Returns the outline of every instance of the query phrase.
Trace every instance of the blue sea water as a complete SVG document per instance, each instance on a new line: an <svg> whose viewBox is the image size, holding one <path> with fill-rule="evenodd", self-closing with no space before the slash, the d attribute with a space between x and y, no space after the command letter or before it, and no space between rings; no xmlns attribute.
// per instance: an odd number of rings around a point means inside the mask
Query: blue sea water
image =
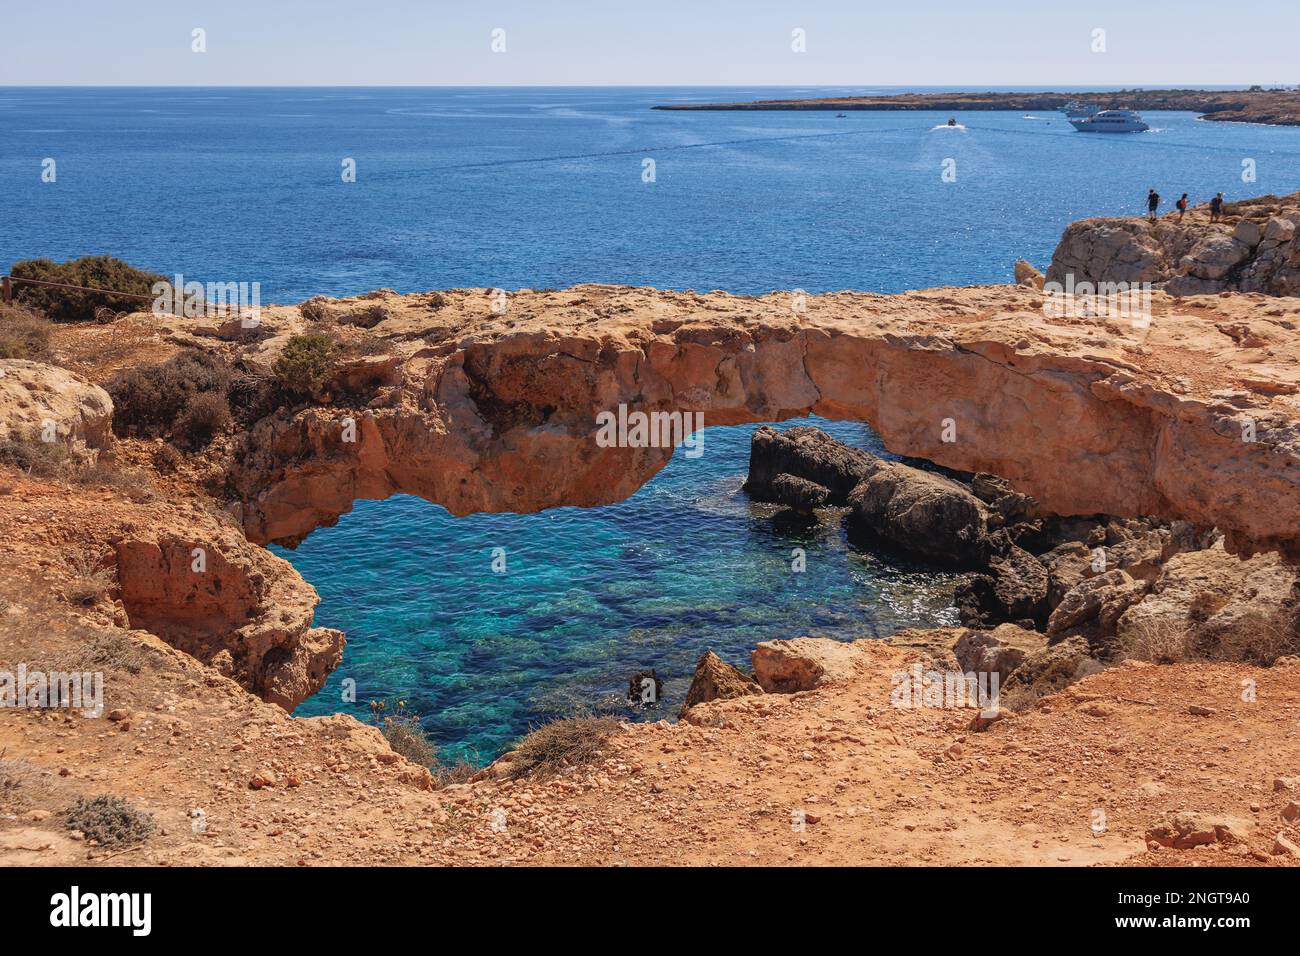
<svg viewBox="0 0 1300 956"><path fill-rule="evenodd" d="M870 89L672 88L204 89L0 88L0 268L22 258L112 254L144 267L201 281L260 281L264 301L296 301L314 294L348 295L386 286L403 292L456 286L553 288L588 281L755 293L777 289L898 291L935 285L1005 282L1017 257L1045 264L1065 224L1082 216L1138 213L1152 185L1171 203L1184 190L1200 202L1221 189L1229 199L1300 189L1300 129L1200 122L1190 113L1150 113L1151 133L1084 137L1056 114L953 113L963 128L946 128L947 113L662 112L649 109L659 103L849 94ZM317 621L349 632L343 667L299 713L365 712L369 699L404 696L446 752L488 757L545 716L616 699L633 671L653 666L667 682L666 703L646 717L674 713L698 653L710 648L739 663L756 640L810 633L844 638L953 621L952 578L850 547L835 519L807 528L776 520L741 494L750 428L709 429L703 458L680 455L628 502L596 509L452 519L441 508L408 497L366 503L286 554L323 595ZM826 426L845 441L882 450L864 425L836 422ZM492 549L505 548L508 573L492 573ZM807 551L807 571L789 570L794 548ZM357 703L342 701L343 679L356 680ZM356 160L357 182L341 181L345 158ZM56 161L56 182L40 179L46 158ZM956 181L942 178L946 159L955 161Z"/></svg>

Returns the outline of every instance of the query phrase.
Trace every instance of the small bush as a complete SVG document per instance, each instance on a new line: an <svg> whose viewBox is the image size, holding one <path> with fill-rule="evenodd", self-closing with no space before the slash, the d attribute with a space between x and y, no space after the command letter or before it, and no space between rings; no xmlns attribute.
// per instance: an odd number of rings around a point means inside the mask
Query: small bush
<svg viewBox="0 0 1300 956"><path fill-rule="evenodd" d="M0 441L0 464L8 465L17 469L30 476L41 478L54 478L63 476L72 470L74 463L66 447L61 443L6 439Z"/></svg>
<svg viewBox="0 0 1300 956"><path fill-rule="evenodd" d="M197 395L214 394L226 402L232 381L232 372L221 358L196 350L186 350L158 365L125 370L108 382L106 388L114 404L113 428L120 437L135 434L150 437L163 437L178 428L183 414ZM210 417L212 410L210 406L206 414ZM228 405L225 413L229 421ZM189 434L181 429L182 436Z"/></svg>
<svg viewBox="0 0 1300 956"><path fill-rule="evenodd" d="M108 291L85 292L14 282L14 299L58 322L95 321L97 310L104 309L115 311L144 311L151 306L146 300L113 296L113 292L151 296L154 283L168 281L164 276L137 269L122 260L106 256L87 256L63 263L56 263L49 259L26 260L15 263L9 272L15 279L24 278L82 286Z"/></svg>
<svg viewBox="0 0 1300 956"><path fill-rule="evenodd" d="M393 750L412 762L430 769L438 764L436 749L428 737L417 714L407 711L405 701L399 700L391 705L385 700L375 700L370 703L371 712L381 732Z"/></svg>
<svg viewBox="0 0 1300 956"><path fill-rule="evenodd" d="M89 607L93 606L106 596L114 582L114 574L112 569L102 567L99 559L88 552L79 552L71 556L67 562L73 576L65 590L70 602L76 606Z"/></svg>
<svg viewBox="0 0 1300 956"><path fill-rule="evenodd" d="M88 631L74 635L78 641L70 648L55 656L48 669L75 672L115 671L137 674L146 669L154 660L155 651L117 631Z"/></svg>
<svg viewBox="0 0 1300 956"><path fill-rule="evenodd" d="M176 447L164 442L155 452L152 458L153 467L161 474L173 474L178 470L184 458Z"/></svg>
<svg viewBox="0 0 1300 956"><path fill-rule="evenodd" d="M6 759L0 751L0 808L15 810L27 805L35 796L49 789L49 784L44 774L36 767L24 759Z"/></svg>
<svg viewBox="0 0 1300 956"><path fill-rule="evenodd" d="M195 450L205 447L211 442L214 436L227 428L232 420L229 404L225 395L214 392L205 392L194 396L190 399L173 429L173 435L188 448Z"/></svg>
<svg viewBox="0 0 1300 956"><path fill-rule="evenodd" d="M564 768L588 764L601 755L606 742L620 726L617 718L581 715L557 719L534 729L514 746L510 763L511 775L517 777L533 774L544 776L552 775Z"/></svg>
<svg viewBox="0 0 1300 956"><path fill-rule="evenodd" d="M1204 661L1272 665L1279 657L1300 654L1300 622L1292 608L1274 608L1250 609L1227 624L1213 627L1193 621L1183 621L1168 617L1141 618L1121 632L1121 644L1128 657L1155 663L1176 663L1188 661Z"/></svg>
<svg viewBox="0 0 1300 956"><path fill-rule="evenodd" d="M334 317L327 298L317 296L302 302L299 306L300 313L306 321L317 324L329 321Z"/></svg>
<svg viewBox="0 0 1300 956"><path fill-rule="evenodd" d="M53 325L49 319L26 307L19 305L6 305L0 302L0 359L26 359L41 362L49 357L49 341L52 333Z"/></svg>
<svg viewBox="0 0 1300 956"><path fill-rule="evenodd" d="M317 393L334 372L335 358L338 351L337 343L331 337L318 333L291 336L274 366L276 378L285 393L298 398L309 398Z"/></svg>
<svg viewBox="0 0 1300 956"><path fill-rule="evenodd" d="M68 829L81 831L88 840L93 840L105 847L128 846L144 842L155 831L155 824L151 815L137 810L125 799L108 795L101 795L90 799L81 797L66 811L66 824Z"/></svg>

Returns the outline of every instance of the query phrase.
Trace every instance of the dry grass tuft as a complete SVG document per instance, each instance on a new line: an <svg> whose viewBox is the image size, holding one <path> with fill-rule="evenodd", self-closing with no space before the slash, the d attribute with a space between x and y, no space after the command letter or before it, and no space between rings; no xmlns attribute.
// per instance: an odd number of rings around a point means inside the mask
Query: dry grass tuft
<svg viewBox="0 0 1300 956"><path fill-rule="evenodd" d="M555 720L534 729L517 743L511 753L510 767L512 776L518 777L528 775L551 776L565 768L587 765L603 755L603 749L609 738L618 730L620 722L617 718L579 715Z"/></svg>
<svg viewBox="0 0 1300 956"><path fill-rule="evenodd" d="M50 786L46 774L24 759L14 758L5 758L4 752L0 750L0 809L11 811L25 807L41 794L49 790Z"/></svg>

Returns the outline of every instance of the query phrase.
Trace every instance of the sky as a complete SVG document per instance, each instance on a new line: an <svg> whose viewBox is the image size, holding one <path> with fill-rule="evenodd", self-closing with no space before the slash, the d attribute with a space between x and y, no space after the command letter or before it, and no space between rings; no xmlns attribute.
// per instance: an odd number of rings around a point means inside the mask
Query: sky
<svg viewBox="0 0 1300 956"><path fill-rule="evenodd" d="M1255 0L1230 4L1200 0L984 0L805 0L525 0L39 0L4 0L0 85L519 85L1034 86L1299 85L1300 0ZM204 30L206 52L194 52L194 30ZM795 30L803 31L804 52L795 52Z"/></svg>

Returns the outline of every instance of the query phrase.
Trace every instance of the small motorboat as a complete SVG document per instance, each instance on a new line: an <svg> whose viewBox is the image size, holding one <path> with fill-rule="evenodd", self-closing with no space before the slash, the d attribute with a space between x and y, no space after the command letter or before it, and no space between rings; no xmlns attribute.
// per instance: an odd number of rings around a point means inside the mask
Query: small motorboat
<svg viewBox="0 0 1300 956"><path fill-rule="evenodd" d="M957 126L955 118L950 118L947 122L948 127L953 127Z"/></svg>
<svg viewBox="0 0 1300 956"><path fill-rule="evenodd" d="M847 118L847 114L843 113L837 113L835 118Z"/></svg>
<svg viewBox="0 0 1300 956"><path fill-rule="evenodd" d="M1088 117L1070 119L1071 125L1077 130L1085 132L1126 133L1147 131L1151 128L1143 121L1141 116L1137 111L1129 109L1101 110Z"/></svg>

